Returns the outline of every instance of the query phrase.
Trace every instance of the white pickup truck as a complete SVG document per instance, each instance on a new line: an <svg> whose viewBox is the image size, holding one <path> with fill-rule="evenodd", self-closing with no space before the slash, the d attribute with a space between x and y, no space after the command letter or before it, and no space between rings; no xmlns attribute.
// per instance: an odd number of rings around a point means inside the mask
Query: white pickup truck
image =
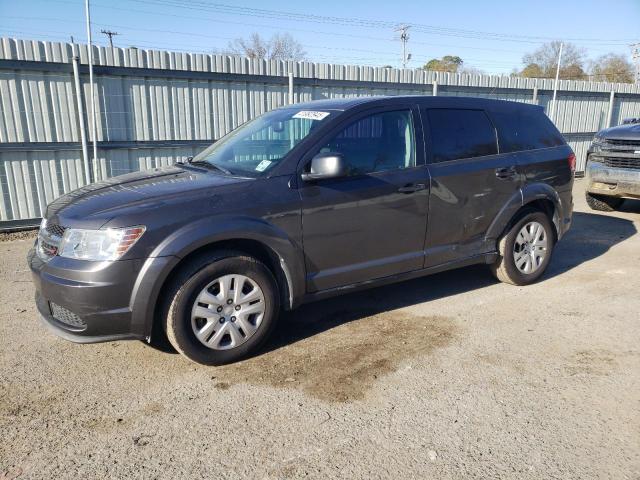
<svg viewBox="0 0 640 480"><path fill-rule="evenodd" d="M586 198L588 204L593 210L612 211L619 207L625 198L640 198L640 118L626 119L622 125L605 129L597 133L591 146L588 151L585 175L587 179Z"/></svg>

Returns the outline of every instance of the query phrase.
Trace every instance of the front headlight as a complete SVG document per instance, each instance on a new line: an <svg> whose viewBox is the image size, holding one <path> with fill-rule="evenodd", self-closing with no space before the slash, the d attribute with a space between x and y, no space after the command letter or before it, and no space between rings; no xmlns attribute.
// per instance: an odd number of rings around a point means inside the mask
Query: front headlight
<svg viewBox="0 0 640 480"><path fill-rule="evenodd" d="M62 257L94 261L113 261L120 258L135 244L145 231L145 226L135 226L124 228L113 228L102 230L91 230L68 228L64 234L58 250L58 255Z"/></svg>
<svg viewBox="0 0 640 480"><path fill-rule="evenodd" d="M599 151L603 146L605 142L604 138L596 135L593 140L591 146L592 150L597 151Z"/></svg>

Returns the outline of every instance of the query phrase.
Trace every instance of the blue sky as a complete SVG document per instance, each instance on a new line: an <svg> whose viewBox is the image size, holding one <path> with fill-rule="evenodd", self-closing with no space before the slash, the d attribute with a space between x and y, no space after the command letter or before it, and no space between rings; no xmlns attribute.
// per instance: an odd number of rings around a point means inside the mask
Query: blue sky
<svg viewBox="0 0 640 480"><path fill-rule="evenodd" d="M448 54L461 56L466 64L489 73L504 74L521 65L522 56L550 39L569 40L585 48L590 59L612 51L630 56L629 42L640 41L640 0L592 1L539 0L532 2L514 0L480 1L383 1L353 2L333 0L312 1L262 0L243 0L234 3L229 0L134 0L92 0L93 35L96 43L106 45L107 38L99 33L102 28L121 32L114 40L116 46L130 46L210 53L225 48L231 39L246 36L255 31L267 37L278 32L288 32L303 44L309 60L336 63L400 66L400 42L395 38L391 24L406 22L414 25L410 31L409 49L413 57L409 67L419 67L432 58ZM85 41L84 0L0 0L0 36L65 41L72 35L79 41ZM325 17L342 17L334 21Z"/></svg>

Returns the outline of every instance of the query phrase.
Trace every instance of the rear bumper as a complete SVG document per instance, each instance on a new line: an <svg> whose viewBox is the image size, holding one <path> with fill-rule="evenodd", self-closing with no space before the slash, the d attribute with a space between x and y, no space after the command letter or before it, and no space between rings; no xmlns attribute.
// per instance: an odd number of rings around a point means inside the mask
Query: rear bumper
<svg viewBox="0 0 640 480"><path fill-rule="evenodd" d="M87 262L55 257L46 262L39 258L32 248L27 257L35 288L35 301L41 319L50 331L63 338L77 343L90 343L130 339L143 339L149 336L151 321L148 321L154 310L154 305L150 303L149 296L139 296L134 292L142 292L137 286L142 272L149 270L143 268L144 264L157 259L108 262ZM166 259L158 258L158 264Z"/></svg>
<svg viewBox="0 0 640 480"><path fill-rule="evenodd" d="M616 168L612 168L590 159L587 164L585 175L587 182L586 190L590 193L623 198L640 198L640 170Z"/></svg>

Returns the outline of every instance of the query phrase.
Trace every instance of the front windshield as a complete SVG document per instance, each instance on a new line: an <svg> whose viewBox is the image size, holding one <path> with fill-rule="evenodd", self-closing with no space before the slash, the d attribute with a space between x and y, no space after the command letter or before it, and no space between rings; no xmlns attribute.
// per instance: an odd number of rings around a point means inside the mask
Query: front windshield
<svg viewBox="0 0 640 480"><path fill-rule="evenodd" d="M239 176L250 177L258 177L266 174L271 170L302 140L321 124L327 121L331 115L331 111L318 111L295 109L277 109L258 117L234 130L196 156L192 163L201 163L205 162L224 172Z"/></svg>

